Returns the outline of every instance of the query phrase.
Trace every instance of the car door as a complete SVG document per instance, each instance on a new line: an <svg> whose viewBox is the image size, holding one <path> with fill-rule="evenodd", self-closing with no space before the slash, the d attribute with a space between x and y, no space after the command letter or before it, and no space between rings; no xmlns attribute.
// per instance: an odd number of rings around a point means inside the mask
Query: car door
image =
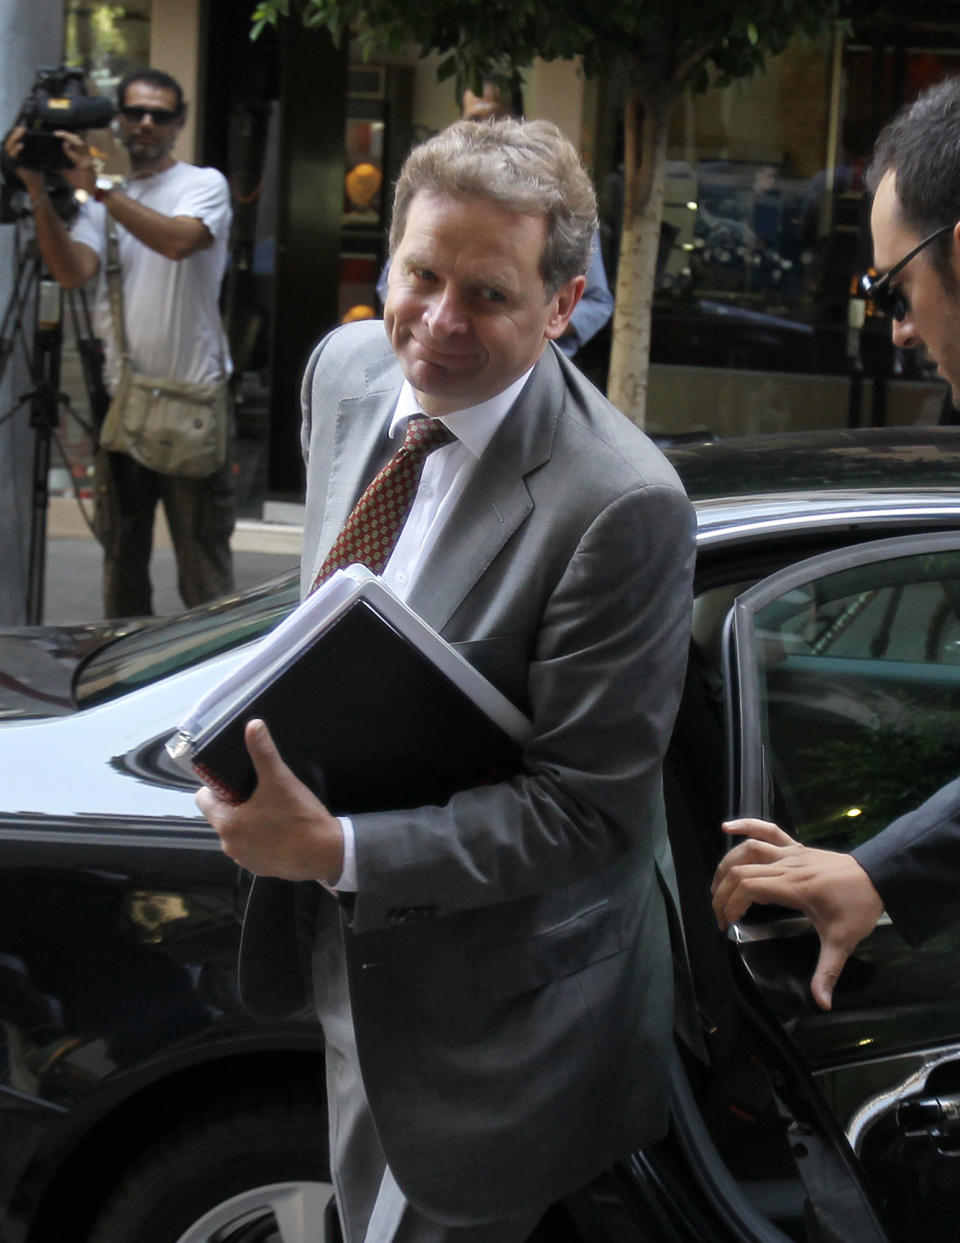
<svg viewBox="0 0 960 1243"><path fill-rule="evenodd" d="M849 851L960 774L960 534L944 533L885 540L832 552L783 569L739 595L727 619L724 644L731 801L734 814L774 820L803 843ZM755 908L732 933L744 967L815 1081L825 1102L842 1126L898 1238L926 1243L956 1238L960 1175L960 894L957 925L912 950L886 917L850 958L837 988L831 1013L819 1012L808 991L819 943L807 920L780 908Z"/></svg>

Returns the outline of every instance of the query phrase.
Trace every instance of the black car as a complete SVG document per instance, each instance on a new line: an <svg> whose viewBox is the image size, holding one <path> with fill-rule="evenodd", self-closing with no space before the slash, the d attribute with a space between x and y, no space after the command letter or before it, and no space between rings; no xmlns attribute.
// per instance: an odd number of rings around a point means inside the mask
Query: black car
<svg viewBox="0 0 960 1243"><path fill-rule="evenodd" d="M693 641L687 683L664 778L693 991L673 1068L671 1134L552 1209L536 1231L538 1243L955 1240L960 1212L960 932L944 933L916 952L884 921L849 961L829 1015L817 1010L807 989L818 942L806 921L787 911L764 909L723 937L710 914L709 879L724 847L719 822L733 813L771 817L806 841L847 848L956 775L960 758L960 431L941 429L788 435L671 450L699 512L699 547ZM5 1243L298 1243L337 1236L327 1177L322 1037L313 1023L256 1024L239 1007L234 969L248 879L227 858L194 804L192 783L167 759L163 744L189 705L296 602L296 584L290 578L156 624L38 628L0 632L0 1239Z"/></svg>

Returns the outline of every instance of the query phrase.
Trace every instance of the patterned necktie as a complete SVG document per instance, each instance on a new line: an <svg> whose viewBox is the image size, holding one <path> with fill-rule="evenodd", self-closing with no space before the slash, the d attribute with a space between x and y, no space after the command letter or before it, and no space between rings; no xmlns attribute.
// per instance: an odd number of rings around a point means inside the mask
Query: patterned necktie
<svg viewBox="0 0 960 1243"><path fill-rule="evenodd" d="M311 594L336 570L357 562L362 563L378 574L382 573L395 546L412 505L426 457L434 450L454 440L456 436L438 419L417 414L408 420L403 444L365 489L327 555L311 587Z"/></svg>

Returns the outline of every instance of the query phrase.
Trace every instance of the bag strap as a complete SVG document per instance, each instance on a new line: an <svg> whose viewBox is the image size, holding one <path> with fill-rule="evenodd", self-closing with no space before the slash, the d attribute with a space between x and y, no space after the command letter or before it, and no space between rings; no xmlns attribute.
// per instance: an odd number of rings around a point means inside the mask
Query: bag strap
<svg viewBox="0 0 960 1243"><path fill-rule="evenodd" d="M105 208L106 248L106 261L105 276L107 285L112 322L120 353L123 358L129 358L129 347L125 330L122 277L115 223Z"/></svg>

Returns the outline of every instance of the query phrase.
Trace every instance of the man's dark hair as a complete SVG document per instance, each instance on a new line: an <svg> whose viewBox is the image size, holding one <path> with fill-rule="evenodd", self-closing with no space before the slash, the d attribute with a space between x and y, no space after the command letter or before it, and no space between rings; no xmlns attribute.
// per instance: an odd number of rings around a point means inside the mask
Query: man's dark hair
<svg viewBox="0 0 960 1243"><path fill-rule="evenodd" d="M873 193L885 175L892 171L896 177L896 194L903 222L923 237L960 219L960 77L951 77L928 89L886 126L877 140L872 160L866 174L866 184ZM950 259L953 242L952 235L946 235L931 245L931 257L941 274L953 275Z"/></svg>
<svg viewBox="0 0 960 1243"><path fill-rule="evenodd" d="M512 82L508 84L500 83L496 84L500 97L509 99L510 112L513 117L519 119L525 117L524 99L521 85L517 82Z"/></svg>
<svg viewBox="0 0 960 1243"><path fill-rule="evenodd" d="M176 103L174 110L177 116L183 115L184 107L184 100L183 91L179 83L169 74L161 70L149 68L132 71L123 78L117 87L117 105L119 109L125 105L126 89L135 82L143 82L156 88L168 90L174 94Z"/></svg>

